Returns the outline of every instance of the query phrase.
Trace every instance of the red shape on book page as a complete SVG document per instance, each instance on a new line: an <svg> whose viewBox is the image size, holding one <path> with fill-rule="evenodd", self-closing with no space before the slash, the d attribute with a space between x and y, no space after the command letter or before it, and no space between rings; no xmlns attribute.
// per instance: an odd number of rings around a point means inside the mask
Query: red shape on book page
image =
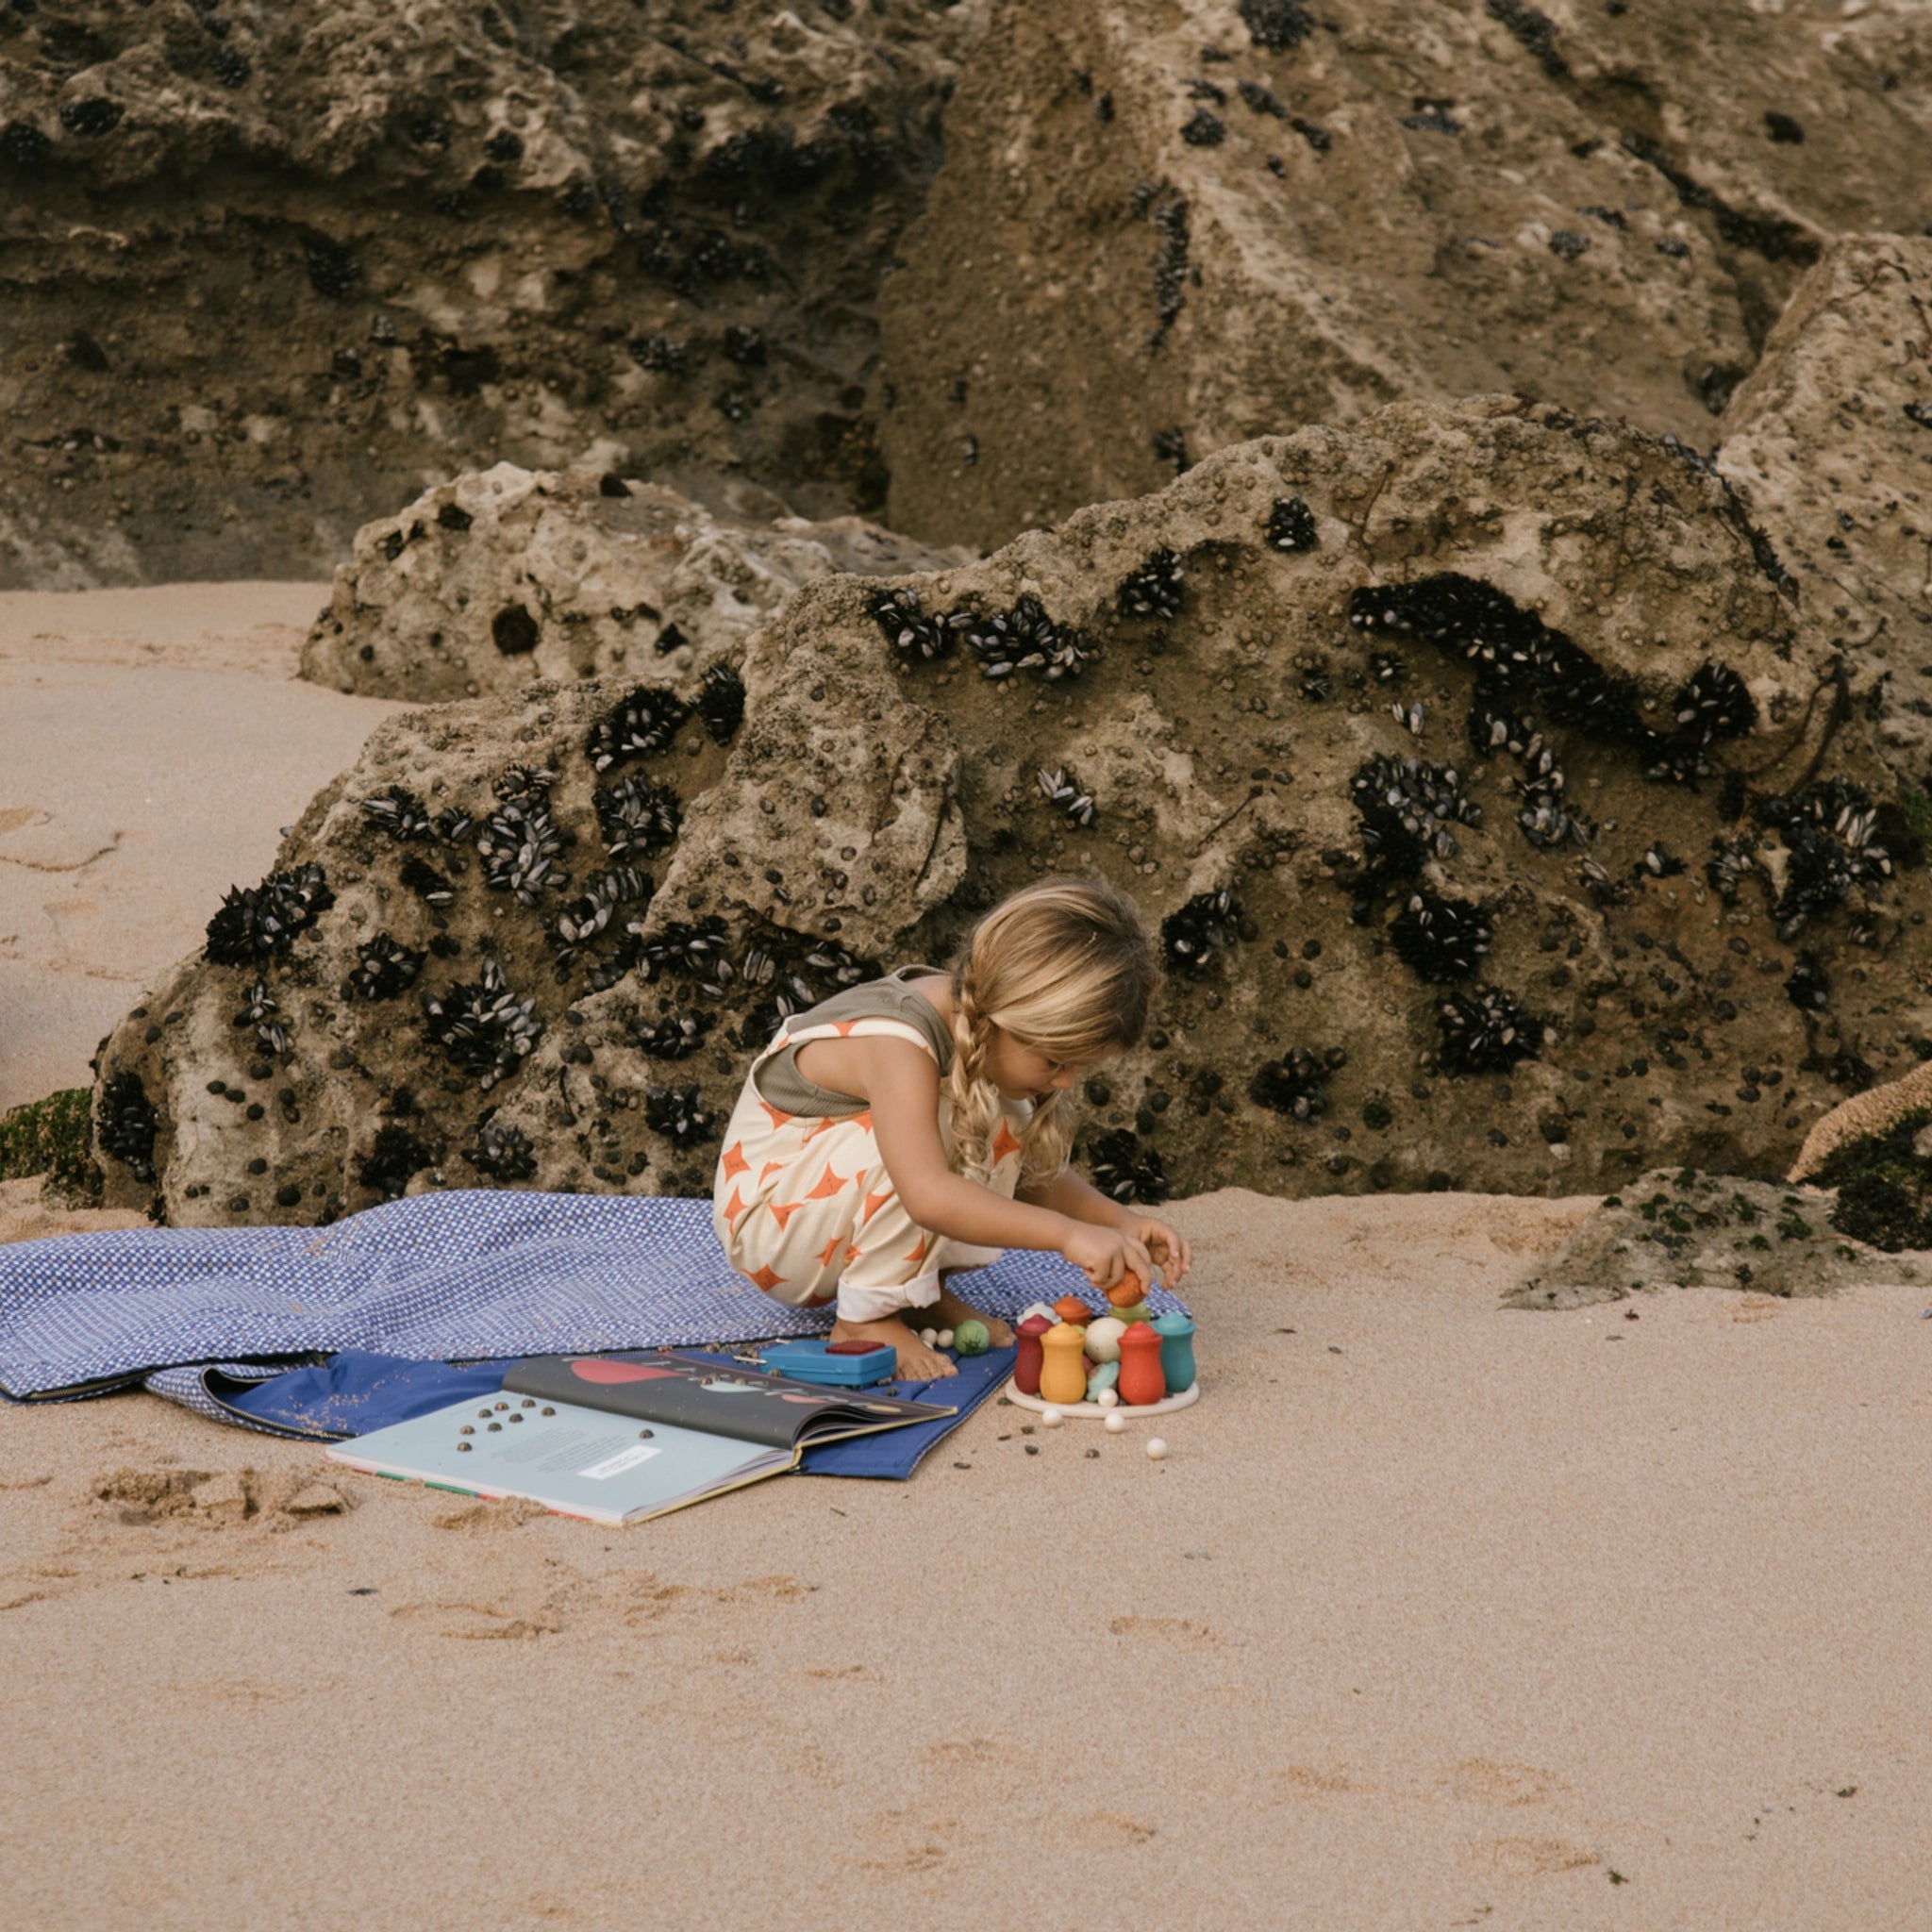
<svg viewBox="0 0 1932 1932"><path fill-rule="evenodd" d="M671 1369L636 1363L592 1358L573 1361L570 1366L576 1378L594 1384L612 1385L675 1376L677 1372Z"/></svg>

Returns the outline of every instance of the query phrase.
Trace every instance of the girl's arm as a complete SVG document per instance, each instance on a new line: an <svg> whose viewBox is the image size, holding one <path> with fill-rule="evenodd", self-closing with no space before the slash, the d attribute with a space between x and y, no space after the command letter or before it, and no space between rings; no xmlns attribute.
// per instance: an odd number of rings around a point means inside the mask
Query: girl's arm
<svg viewBox="0 0 1932 1932"><path fill-rule="evenodd" d="M867 1050L862 1067L876 1142L889 1175L908 1213L922 1227L974 1245L1057 1251L1083 1271L1092 1286L1106 1291L1129 1272L1150 1280L1154 1262L1144 1242L1125 1228L1108 1229L1048 1207L1011 1200L950 1170L938 1126L939 1075L932 1058L908 1042L875 1036L856 1042Z"/></svg>

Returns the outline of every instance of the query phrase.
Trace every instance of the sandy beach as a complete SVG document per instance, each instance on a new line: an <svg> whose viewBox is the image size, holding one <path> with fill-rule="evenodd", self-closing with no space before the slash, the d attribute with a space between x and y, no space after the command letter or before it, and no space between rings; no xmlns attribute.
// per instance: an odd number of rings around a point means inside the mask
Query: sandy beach
<svg viewBox="0 0 1932 1932"><path fill-rule="evenodd" d="M625 1533L324 1471L319 1451L218 1429L145 1396L0 1413L0 1627L16 1769L0 1796L12 1907L27 1922L80 1926L657 1925L921 1924L1010 1926L1877 1927L1913 1924L1923 1903L1923 1792L1932 1771L1932 1567L1920 1528L1932 1503L1924 1291L1874 1286L1833 1302L1782 1303L1700 1290L1565 1316L1498 1311L1498 1287L1574 1224L1586 1204L1438 1197L1291 1204L1226 1191L1175 1208L1197 1249L1205 1397L1167 1424L1168 1461L1090 1425L1027 1435L1019 1409L988 1406L906 1486L788 1477ZM199 1512L185 1491L214 1474L238 1476L252 1502ZM340 1512L290 1514L319 1476L341 1495Z"/></svg>
<svg viewBox="0 0 1932 1932"><path fill-rule="evenodd" d="M25 1924L92 1928L784 1924L1074 1926L1892 1927L1923 1911L1923 1792L1932 1774L1930 1323L1924 1290L1874 1280L1829 1302L1683 1290L1563 1314L1503 1311L1499 1293L1572 1229L1591 1203L1434 1194L1288 1202L1228 1190L1173 1206L1195 1247L1204 1400L1166 1424L1171 1458L1147 1460L1146 1429L1037 1431L1016 1407L987 1406L907 1485L787 1477L625 1533L328 1471L318 1449L216 1427L145 1395L0 1410L0 1649L11 1729L0 1809L8 1908ZM291 683L287 666L315 585L5 599L4 1099L84 1081L92 1038L177 953L385 708ZM53 1211L19 1180L0 1188L0 1239L140 1221Z"/></svg>
<svg viewBox="0 0 1932 1932"><path fill-rule="evenodd" d="M325 583L180 584L90 592L0 591L0 1110L91 1081L87 1062L101 1036L136 1003L144 975L195 949L212 909L231 884L252 884L272 862L281 827L353 757L370 728L396 707L324 691L296 678L300 641L328 594Z"/></svg>

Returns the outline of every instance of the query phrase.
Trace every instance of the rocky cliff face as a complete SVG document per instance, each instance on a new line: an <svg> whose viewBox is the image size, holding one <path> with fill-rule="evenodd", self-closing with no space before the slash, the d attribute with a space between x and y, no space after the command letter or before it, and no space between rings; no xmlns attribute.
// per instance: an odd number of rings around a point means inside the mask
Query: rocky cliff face
<svg viewBox="0 0 1932 1932"><path fill-rule="evenodd" d="M659 485L631 484L610 472L531 473L507 463L431 489L400 513L359 531L351 560L338 568L331 601L304 645L303 675L314 682L359 694L433 702L520 690L535 680L707 671L713 663L737 669L747 639L803 583L838 572L891 576L965 561L966 554L909 542L858 518L749 524L712 516L694 501Z"/></svg>
<svg viewBox="0 0 1932 1932"><path fill-rule="evenodd" d="M1800 282L1756 370L1734 396L1723 418L1717 461L1785 558L1807 584L1807 601L1818 621L1874 680L1878 747L1906 787L1932 791L1932 240L1861 236L1835 243Z"/></svg>
<svg viewBox="0 0 1932 1932"><path fill-rule="evenodd" d="M1362 423L1223 449L1154 496L1090 508L979 562L889 583L836 575L806 584L730 664L625 664L625 674L450 705L391 721L291 832L272 875L216 912L206 957L183 963L104 1045L94 1117L111 1195L185 1222L330 1216L408 1188L474 1183L703 1192L746 1059L785 1012L883 965L940 956L980 909L1045 871L1099 871L1136 892L1159 928L1171 975L1144 1046L1089 1081L1082 1160L1108 1188L1145 1198L1232 1182L1286 1192L1439 1187L1578 1192L1667 1162L1775 1174L1832 1102L1932 1051L1924 962L1924 853L1869 736L1870 691L1719 474L1683 450L1610 424L1502 398L1385 409Z"/></svg>
<svg viewBox="0 0 1932 1932"><path fill-rule="evenodd" d="M0 256L9 341L0 390L17 456L0 488L0 583L47 586L323 571L345 555L355 529L452 475L505 458L536 468L612 464L758 515L841 513L876 505L883 482L864 402L874 350L874 291L938 160L939 108L984 9L908 0L811 0L792 10L691 0L510 0L473 7L425 0L298 9L77 3L0 10Z"/></svg>
<svg viewBox="0 0 1932 1932"><path fill-rule="evenodd" d="M1006 0L945 116L946 160L882 296L881 438L891 476L888 522L911 534L991 544L1097 500L1145 492L1217 446L1316 422L1349 423L1394 397L1443 399L1503 389L1707 444L1728 395L1752 367L1793 285L1835 233L1921 230L1932 170L1932 29L1918 8L1806 5L1529 5L1514 0L1367 0L1319 7L1285 0L1174 7L1127 0L1060 8Z"/></svg>

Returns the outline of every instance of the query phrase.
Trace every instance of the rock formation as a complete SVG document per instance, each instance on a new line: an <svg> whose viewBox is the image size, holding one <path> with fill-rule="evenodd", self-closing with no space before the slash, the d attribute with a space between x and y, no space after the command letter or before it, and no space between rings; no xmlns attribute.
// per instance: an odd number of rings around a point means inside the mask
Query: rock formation
<svg viewBox="0 0 1932 1932"><path fill-rule="evenodd" d="M1123 1198L1235 1183L1285 1192L1442 1187L1564 1193L1617 1186L1663 1162L1775 1175L1831 1103L1932 1053L1932 1006L1918 972L1928 893L1924 852L1869 741L1869 691L1710 464L1625 427L1496 397L1381 410L1353 429L1315 428L1220 450L1154 496L1090 508L981 561L900 580L821 576L746 642L741 665L662 662L392 718L290 833L273 874L215 911L207 954L166 974L102 1048L93 1117L109 1197L184 1222L328 1217L408 1188L481 1184L705 1192L746 1058L789 1010L885 963L941 957L981 908L1046 871L1098 871L1135 891L1159 926L1170 975L1145 1042L1086 1081L1082 1163Z"/></svg>
<svg viewBox="0 0 1932 1932"><path fill-rule="evenodd" d="M609 472L531 473L507 463L431 489L399 514L358 532L351 560L337 569L332 598L304 647L303 671L309 680L359 694L433 702L520 689L535 680L648 674L668 660L674 673L741 661L745 640L800 584L835 572L893 575L962 562L966 555L907 542L858 518L751 524L713 516L695 502L659 485L629 484Z"/></svg>
<svg viewBox="0 0 1932 1932"><path fill-rule="evenodd" d="M57 588L167 578L322 573L345 555L354 531L443 478L505 458L536 468L613 464L761 514L835 515L875 507L883 485L864 401L875 343L874 290L938 159L938 112L984 2L808 0L793 10L691 0L549 0L544 6L341 0L324 10L76 1L0 8L0 247L8 301L8 354L0 385L16 455L0 488L0 584Z"/></svg>
<svg viewBox="0 0 1932 1932"><path fill-rule="evenodd" d="M1555 1253L1504 1293L1505 1306L1545 1311L1624 1300L1633 1294L1674 1287L1715 1287L1782 1298L1820 1297L1882 1280L1911 1282L1920 1278L1920 1261L1890 1261L1880 1250L1846 1237L1836 1226L1836 1200L1830 1192L1723 1174L1659 1169L1637 1177L1603 1201Z"/></svg>
<svg viewBox="0 0 1932 1932"><path fill-rule="evenodd" d="M1721 425L1717 466L1734 482L1786 562L1799 574L1814 617L1879 681L1877 745L1903 783L1923 794L1932 788L1932 240L1860 236L1835 243L1805 276L1769 339L1759 365L1734 395Z"/></svg>
<svg viewBox="0 0 1932 1932"><path fill-rule="evenodd" d="M1793 285L1831 236L1849 231L1921 232L1932 166L1932 33L1920 8L1786 5L1531 5L1514 0L1366 0L1319 7L1285 0L1177 8L1124 0L1064 8L1004 0L945 116L946 158L881 296L880 436L891 479L887 522L910 534L989 545L1098 500L1144 492L1218 446L1317 422L1345 424L1396 396L1441 400L1505 389L1704 443L1733 388L1751 369Z"/></svg>

